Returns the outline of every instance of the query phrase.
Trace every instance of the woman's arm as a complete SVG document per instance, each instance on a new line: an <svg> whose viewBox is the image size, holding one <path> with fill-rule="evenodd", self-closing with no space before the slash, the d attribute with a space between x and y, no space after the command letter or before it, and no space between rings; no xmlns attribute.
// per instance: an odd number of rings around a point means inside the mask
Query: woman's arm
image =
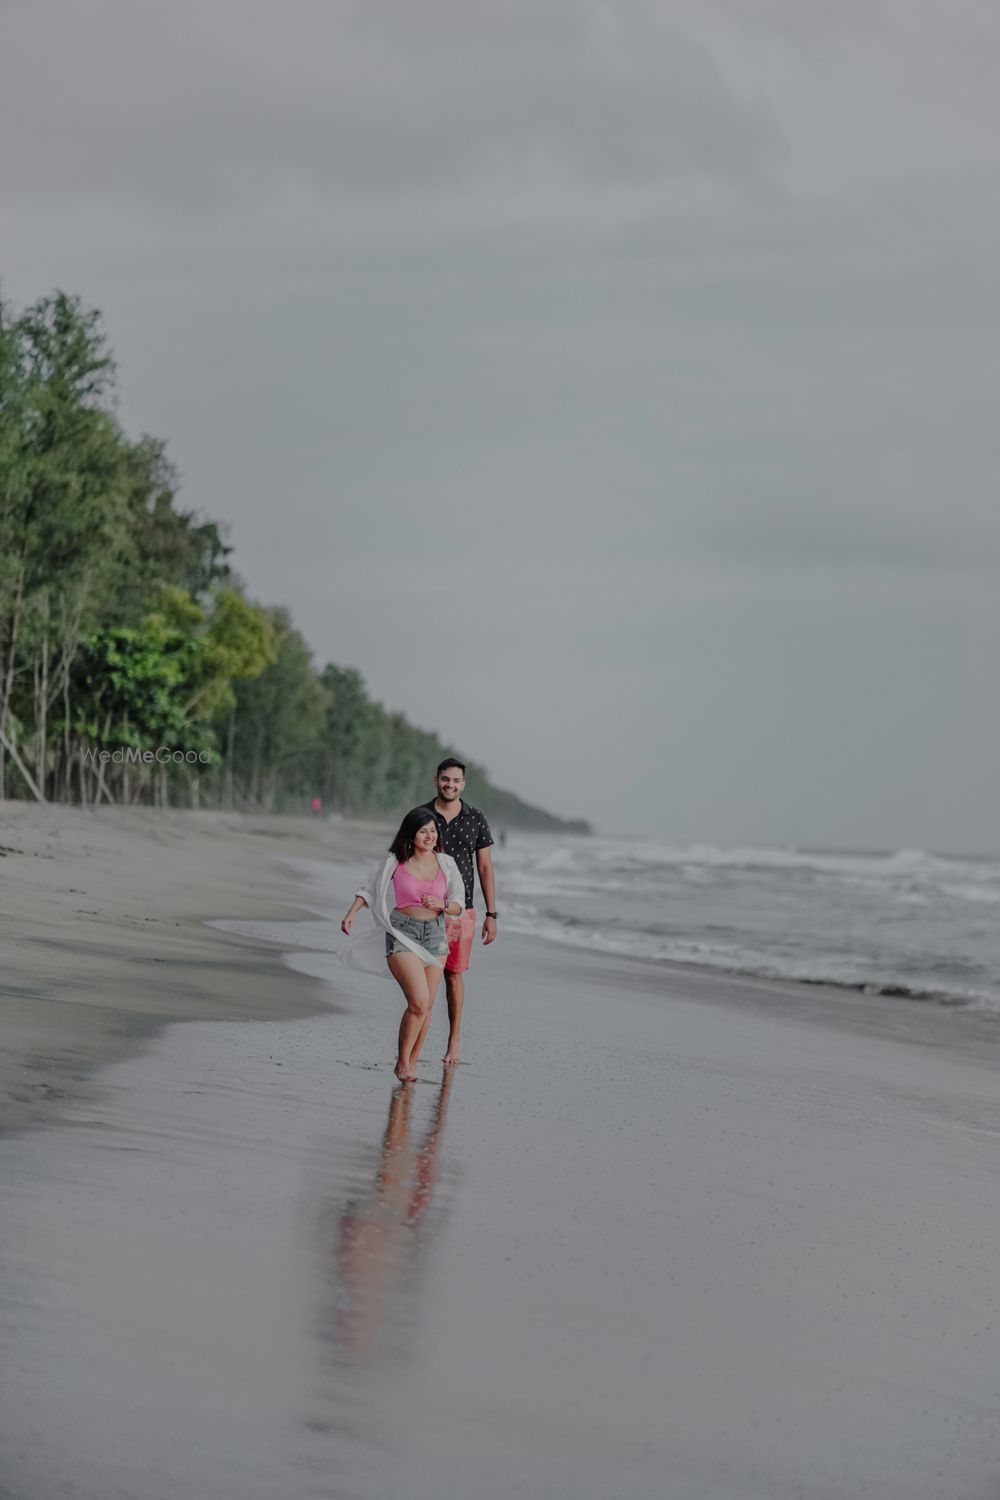
<svg viewBox="0 0 1000 1500"><path fill-rule="evenodd" d="M443 901L439 896L424 896L423 903L430 910L452 916L459 915L464 909L464 883L456 865L450 856L440 855L439 863L446 876L447 884L446 895Z"/></svg>
<svg viewBox="0 0 1000 1500"><path fill-rule="evenodd" d="M443 901L441 897L431 894L425 894L422 898L422 905L436 914L457 915L462 908L458 902L447 898Z"/></svg>
<svg viewBox="0 0 1000 1500"><path fill-rule="evenodd" d="M346 935L350 934L352 924L355 916L362 906L366 906L368 904L364 896L358 894L341 923L341 929Z"/></svg>
<svg viewBox="0 0 1000 1500"><path fill-rule="evenodd" d="M382 882L386 874L386 868L390 863L394 868L396 861L391 855L389 859L381 861L371 872L367 880L356 893L354 902L341 923L342 931L348 934L355 915L361 906L368 906L373 912L378 909Z"/></svg>

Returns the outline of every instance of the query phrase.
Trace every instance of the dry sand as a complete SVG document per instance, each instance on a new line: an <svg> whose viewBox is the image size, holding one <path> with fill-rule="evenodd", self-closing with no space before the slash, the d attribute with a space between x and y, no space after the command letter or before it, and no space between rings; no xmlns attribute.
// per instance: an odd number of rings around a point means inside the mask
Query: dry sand
<svg viewBox="0 0 1000 1500"><path fill-rule="evenodd" d="M104 1046L184 1013L248 1016L242 1025L175 1025L50 1109L54 1126L0 1141L5 1379L0 1406L0 1495L6 1500L266 1500L507 1500L674 1500L994 1500L1000 1490L1000 1388L993 1303L1000 1232L996 1023L919 1005L751 983L573 952L509 937L473 960L467 1031L469 1065L442 1083L443 1016L436 1016L420 1086L396 1090L389 1069L398 1004L387 982L342 972L331 986L305 977L330 973L322 954L279 965L275 950L198 929L197 915L281 917L291 876L256 852L269 845L241 822L150 816L102 823L92 877L107 894L108 927L75 931L71 893L28 935L16 928L16 977L42 1004L78 975L88 998L58 993L58 1011L76 1018L70 1054L49 1034L44 1053L66 1058L54 1087L62 1092L94 1051L79 1015L92 1012ZM154 847L164 837L174 871L196 866L177 928L148 937L141 905L172 901L167 870L109 889L125 845ZM289 828L282 851L368 856L382 841L375 830ZM67 844L94 832L62 811L24 817L20 831L54 819L64 886L83 884ZM322 891L301 886L302 909L348 904L348 873ZM19 1028L33 1001L23 994L14 1013ZM100 1000L102 971L120 988Z"/></svg>
<svg viewBox="0 0 1000 1500"><path fill-rule="evenodd" d="M171 1021L199 1018L247 1019L308 1014L324 1003L312 986L286 970L275 952L269 956L206 928L211 917L292 917L300 886L271 852L299 858L372 858L386 843L383 829L366 824L104 807L98 811L0 801L0 932L3 956L0 983L3 1046L0 1052L0 1132L51 1118L48 1104L80 1094L94 1065L126 1054Z"/></svg>

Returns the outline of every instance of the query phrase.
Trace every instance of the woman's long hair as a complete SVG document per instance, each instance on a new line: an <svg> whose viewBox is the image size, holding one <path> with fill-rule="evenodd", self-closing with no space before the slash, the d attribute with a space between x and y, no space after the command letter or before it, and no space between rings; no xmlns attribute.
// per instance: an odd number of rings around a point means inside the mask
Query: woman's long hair
<svg viewBox="0 0 1000 1500"><path fill-rule="evenodd" d="M437 835L437 824L433 814L425 807L416 807L406 814L394 839L388 849L398 860L401 865L412 857L415 851L415 838L418 831L429 823L433 823ZM435 852L440 852L440 841L439 836L435 845Z"/></svg>

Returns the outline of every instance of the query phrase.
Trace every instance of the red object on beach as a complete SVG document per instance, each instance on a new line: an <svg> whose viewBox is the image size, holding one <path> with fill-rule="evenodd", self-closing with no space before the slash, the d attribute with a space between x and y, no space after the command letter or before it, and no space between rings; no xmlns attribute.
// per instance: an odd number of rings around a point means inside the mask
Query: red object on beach
<svg viewBox="0 0 1000 1500"><path fill-rule="evenodd" d="M321 811L322 805L322 800L319 796L312 798L311 807L313 814L317 814Z"/></svg>

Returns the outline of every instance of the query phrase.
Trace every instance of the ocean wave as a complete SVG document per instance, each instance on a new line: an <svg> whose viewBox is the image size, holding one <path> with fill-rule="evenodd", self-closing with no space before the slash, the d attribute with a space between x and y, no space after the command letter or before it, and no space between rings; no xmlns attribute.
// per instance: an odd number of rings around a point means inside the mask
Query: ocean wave
<svg viewBox="0 0 1000 1500"><path fill-rule="evenodd" d="M985 884L965 883L954 884L945 882L941 884L939 888L943 893L957 900L981 903L995 903L1000 902L1000 887Z"/></svg>
<svg viewBox="0 0 1000 1500"><path fill-rule="evenodd" d="M752 876L786 886L788 876L886 896L904 904L919 905L936 898L983 903L1000 902L1000 862L940 855L913 848L887 853L846 853L785 847L753 846L722 847L708 844L674 845L653 841L597 840L509 860L504 874L514 895L532 897L583 894L625 894L655 885L709 888L715 881Z"/></svg>
<svg viewBox="0 0 1000 1500"><path fill-rule="evenodd" d="M876 976L865 970L864 959L819 954L809 958L793 958L718 942L707 942L692 938L666 938L642 931L603 931L588 924L551 917L540 917L514 912L508 925L512 930L563 945L587 948L614 956L705 968L739 977L842 989L877 997L907 999L957 1008L973 1008L1000 1015L1000 992L952 983L935 984L907 976Z"/></svg>
<svg viewBox="0 0 1000 1500"><path fill-rule="evenodd" d="M205 924L231 934L276 944L284 948L329 953L335 953L344 941L338 924L327 918L321 918L315 921L287 920L270 921L264 920L213 919Z"/></svg>
<svg viewBox="0 0 1000 1500"><path fill-rule="evenodd" d="M807 869L868 876L912 874L920 876L953 874L957 870L969 871L975 878L1000 879L1000 861L938 854L915 848L902 848L895 851L842 851L786 846L750 845L720 846L707 843L676 845L651 840L595 839L550 851L533 863L534 869L551 872L594 866L620 865L623 869L684 864L716 868L757 869Z"/></svg>

